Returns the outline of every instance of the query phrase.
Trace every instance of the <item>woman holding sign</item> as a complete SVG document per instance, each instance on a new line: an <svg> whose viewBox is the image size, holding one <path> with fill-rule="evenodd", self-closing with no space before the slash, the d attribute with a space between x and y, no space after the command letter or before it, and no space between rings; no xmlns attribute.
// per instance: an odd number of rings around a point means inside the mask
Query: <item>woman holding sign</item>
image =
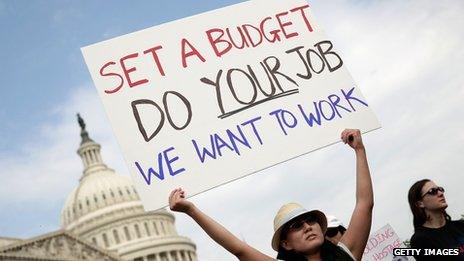
<svg viewBox="0 0 464 261"><path fill-rule="evenodd" d="M356 157L356 205L346 232L341 239L338 245L333 244L324 238L327 227L327 220L325 214L318 210L308 211L296 203L289 203L281 207L274 219L274 234L271 242L272 248L278 252L277 259L282 260L360 260L362 256L370 232L373 203L373 191L365 149L362 140L360 130L345 129L341 135L342 141L354 149ZM172 191L169 200L171 210L186 213L198 223L210 237L240 260L244 261L275 260L252 247L236 237L221 225L202 212L192 203L185 199L185 192L180 188Z"/></svg>

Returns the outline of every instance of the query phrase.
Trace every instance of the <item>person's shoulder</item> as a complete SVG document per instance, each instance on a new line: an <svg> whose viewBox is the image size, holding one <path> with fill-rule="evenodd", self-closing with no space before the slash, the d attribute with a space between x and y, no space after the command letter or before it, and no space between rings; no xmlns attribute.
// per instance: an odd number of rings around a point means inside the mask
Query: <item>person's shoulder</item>
<svg viewBox="0 0 464 261"><path fill-rule="evenodd" d="M459 225L464 226L464 219L460 219L462 220L453 220L449 222L454 225Z"/></svg>
<svg viewBox="0 0 464 261"><path fill-rule="evenodd" d="M413 242L414 242L420 239L424 236L423 233L417 232L417 231L411 236L410 241Z"/></svg>
<svg viewBox="0 0 464 261"><path fill-rule="evenodd" d="M460 219L462 220L457 220L451 221L449 222L451 226L456 227L460 229L463 229L464 231L464 220Z"/></svg>
<svg viewBox="0 0 464 261"><path fill-rule="evenodd" d="M427 237L429 233L428 233L427 229L426 229L423 227L417 227L419 228L415 228L414 234L411 237L411 241L415 239L420 239L424 237Z"/></svg>
<svg viewBox="0 0 464 261"><path fill-rule="evenodd" d="M411 245L411 247L416 248L421 248L430 243L430 235L426 230L419 228L417 228L414 233L411 237L410 241Z"/></svg>

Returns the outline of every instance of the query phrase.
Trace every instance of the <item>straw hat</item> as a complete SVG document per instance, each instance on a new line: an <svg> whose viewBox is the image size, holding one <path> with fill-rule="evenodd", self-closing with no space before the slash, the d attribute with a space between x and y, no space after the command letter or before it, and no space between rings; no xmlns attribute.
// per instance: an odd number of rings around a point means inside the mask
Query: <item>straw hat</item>
<svg viewBox="0 0 464 261"><path fill-rule="evenodd" d="M307 210L297 203L287 203L280 208L276 215L274 219L274 233L271 244L273 249L277 251L279 247L280 243L280 239L281 231L285 224L294 219L302 215L306 214L315 216L317 221L320 226L322 230L323 234L325 234L327 227L327 221L326 217L322 211L316 210L309 211Z"/></svg>

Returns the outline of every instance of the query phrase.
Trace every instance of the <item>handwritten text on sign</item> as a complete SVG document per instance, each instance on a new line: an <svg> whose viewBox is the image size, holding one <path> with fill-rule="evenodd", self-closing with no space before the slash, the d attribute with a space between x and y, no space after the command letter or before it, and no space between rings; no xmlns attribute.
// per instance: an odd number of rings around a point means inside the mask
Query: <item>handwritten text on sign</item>
<svg viewBox="0 0 464 261"><path fill-rule="evenodd" d="M310 5L304 1L257 0L231 6L136 32L83 48L82 52L123 152L141 198L147 210L156 209L166 205L169 192L180 185L192 195L336 142L343 128L359 128L364 132L379 128L379 123L346 69L341 57L314 19Z"/></svg>
<svg viewBox="0 0 464 261"><path fill-rule="evenodd" d="M389 224L388 224L376 231L369 237L366 247L363 254L362 261L371 261L392 260L394 256L393 253L394 248L406 247ZM407 256L402 258L408 260Z"/></svg>

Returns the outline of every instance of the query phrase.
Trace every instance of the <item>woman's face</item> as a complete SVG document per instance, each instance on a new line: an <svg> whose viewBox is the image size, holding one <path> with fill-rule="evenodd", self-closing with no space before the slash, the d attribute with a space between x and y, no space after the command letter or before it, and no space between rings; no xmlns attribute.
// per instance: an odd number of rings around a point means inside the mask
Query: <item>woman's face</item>
<svg viewBox="0 0 464 261"><path fill-rule="evenodd" d="M318 252L324 241L324 236L321 228L319 224L313 218L309 217L302 217L290 222L290 226L286 230L286 235L281 242L282 247L287 250L293 250L299 253L304 254L310 254Z"/></svg>
<svg viewBox="0 0 464 261"><path fill-rule="evenodd" d="M428 181L430 182L425 183L421 191L422 199L419 203L419 207L425 208L427 210L431 211L438 210L442 210L446 209L448 205L444 196L444 192L437 188L440 188L432 181Z"/></svg>

